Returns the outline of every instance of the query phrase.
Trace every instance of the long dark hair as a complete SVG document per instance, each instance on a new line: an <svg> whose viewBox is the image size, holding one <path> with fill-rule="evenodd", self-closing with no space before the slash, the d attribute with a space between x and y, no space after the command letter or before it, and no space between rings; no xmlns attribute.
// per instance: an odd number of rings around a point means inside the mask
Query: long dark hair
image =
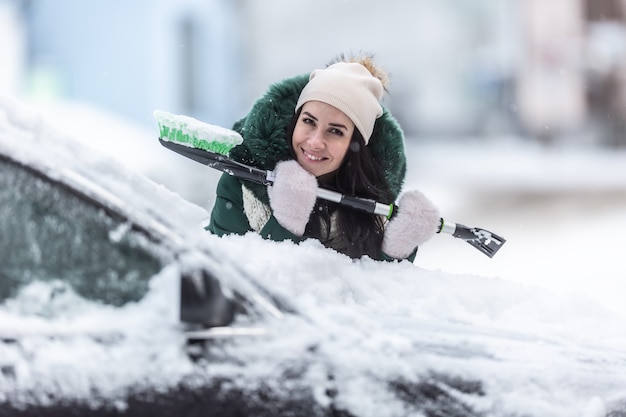
<svg viewBox="0 0 626 417"><path fill-rule="evenodd" d="M305 231L305 236L316 238L323 244L353 258L360 258L365 255L375 259L380 258L384 227L384 219L379 216L324 200L318 199ZM371 199L384 203L391 203L393 198L384 179L382 170L377 162L373 158L361 133L355 127L348 150L339 168L333 173L318 177L319 186L347 195ZM292 145L292 136L301 112L300 108L290 122L286 130L286 137L292 157L296 159L295 151ZM334 221L331 234L331 216Z"/></svg>

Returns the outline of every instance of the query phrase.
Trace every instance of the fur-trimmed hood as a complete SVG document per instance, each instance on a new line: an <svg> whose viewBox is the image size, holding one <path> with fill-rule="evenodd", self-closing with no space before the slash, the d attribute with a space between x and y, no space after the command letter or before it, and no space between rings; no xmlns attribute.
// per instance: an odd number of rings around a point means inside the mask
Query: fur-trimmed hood
<svg viewBox="0 0 626 417"><path fill-rule="evenodd" d="M263 96L255 102L247 116L235 123L233 129L241 134L244 139L243 143L232 149L229 155L236 160L263 169L272 170L279 161L292 159L289 143L286 139L286 128L294 115L296 103L302 90L309 80L309 74L303 74L273 84ZM398 123L385 106L383 106L383 115L376 120L368 147L373 157L383 169L385 180L394 199L398 197L404 181L406 172L406 157L404 149L404 134ZM261 201L268 202L266 187L249 183L249 187Z"/></svg>

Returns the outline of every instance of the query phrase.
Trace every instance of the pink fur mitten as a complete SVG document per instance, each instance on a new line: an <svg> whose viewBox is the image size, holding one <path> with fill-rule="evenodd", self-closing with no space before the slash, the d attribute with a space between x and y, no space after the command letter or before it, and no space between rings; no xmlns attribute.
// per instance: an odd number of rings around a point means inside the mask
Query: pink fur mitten
<svg viewBox="0 0 626 417"><path fill-rule="evenodd" d="M289 161L278 162L274 170L275 178L272 186L268 186L268 193L273 214L279 224L292 233L298 236L302 236L308 222L316 200L317 184L317 180L315 176L301 167L299 163L293 159Z"/></svg>
<svg viewBox="0 0 626 417"><path fill-rule="evenodd" d="M396 216L391 219L386 228L383 240L382 249L385 254L397 259L403 259L409 256L416 248L424 243L432 237L437 231L440 225L440 216L439 211L430 200L429 200L419 191L413 190L403 194L398 202L398 212Z"/></svg>

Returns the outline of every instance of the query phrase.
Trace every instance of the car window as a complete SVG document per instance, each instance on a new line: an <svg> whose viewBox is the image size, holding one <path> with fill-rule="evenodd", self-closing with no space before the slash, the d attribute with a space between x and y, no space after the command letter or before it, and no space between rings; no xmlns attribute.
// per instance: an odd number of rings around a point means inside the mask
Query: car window
<svg viewBox="0 0 626 417"><path fill-rule="evenodd" d="M162 269L164 262L145 234L134 230L125 219L106 210L95 202L59 182L52 180L29 168L0 157L0 302L15 295L21 287L35 280L49 281L56 280L69 284L80 296L114 305L119 305L140 299L147 291L149 278Z"/></svg>

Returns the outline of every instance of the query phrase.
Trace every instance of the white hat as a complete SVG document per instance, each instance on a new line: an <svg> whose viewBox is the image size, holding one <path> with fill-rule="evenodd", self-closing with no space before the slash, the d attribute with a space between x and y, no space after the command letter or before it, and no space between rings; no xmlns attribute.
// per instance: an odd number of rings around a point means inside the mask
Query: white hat
<svg viewBox="0 0 626 417"><path fill-rule="evenodd" d="M371 136L376 119L383 115L383 109L379 102L382 98L384 90L383 85L379 79L371 74L366 67L358 63L339 62L324 69L314 70L310 76L309 81L302 91L296 105L296 111L305 103L309 101L320 101L333 106L345 113L352 121L363 137L367 146Z"/></svg>

